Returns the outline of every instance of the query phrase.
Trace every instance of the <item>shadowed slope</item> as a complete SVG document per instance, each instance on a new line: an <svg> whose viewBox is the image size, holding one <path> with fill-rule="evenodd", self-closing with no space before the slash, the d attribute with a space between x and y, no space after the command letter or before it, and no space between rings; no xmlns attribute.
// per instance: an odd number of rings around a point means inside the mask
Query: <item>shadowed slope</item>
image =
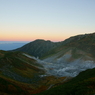
<svg viewBox="0 0 95 95"><path fill-rule="evenodd" d="M76 77L69 81L70 82L64 83L64 84L49 90L41 93L36 95L94 95L95 93L95 67L94 69L90 69L82 72Z"/></svg>
<svg viewBox="0 0 95 95"><path fill-rule="evenodd" d="M20 51L25 52L36 57L42 57L44 54L53 49L59 45L61 44L56 42L55 43L50 41L40 40L36 40L27 44L22 47L15 50L13 51Z"/></svg>

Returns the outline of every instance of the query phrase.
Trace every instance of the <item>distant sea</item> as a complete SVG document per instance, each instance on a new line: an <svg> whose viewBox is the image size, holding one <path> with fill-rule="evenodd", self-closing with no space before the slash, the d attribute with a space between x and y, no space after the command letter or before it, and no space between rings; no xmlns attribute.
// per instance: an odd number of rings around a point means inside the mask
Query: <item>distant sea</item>
<svg viewBox="0 0 95 95"><path fill-rule="evenodd" d="M22 41L0 41L0 50L7 50L5 51L10 50L11 50L19 48L28 43L30 42Z"/></svg>

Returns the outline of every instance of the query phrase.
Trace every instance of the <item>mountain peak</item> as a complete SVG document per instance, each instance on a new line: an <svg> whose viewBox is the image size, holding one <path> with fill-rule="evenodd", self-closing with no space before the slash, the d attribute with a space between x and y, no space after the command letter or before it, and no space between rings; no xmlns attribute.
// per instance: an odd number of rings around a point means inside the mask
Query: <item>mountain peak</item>
<svg viewBox="0 0 95 95"><path fill-rule="evenodd" d="M53 41L41 39L37 39L32 42L51 42Z"/></svg>
<svg viewBox="0 0 95 95"><path fill-rule="evenodd" d="M50 40L36 39L38 40L35 40L27 44L22 47L15 50L13 51L19 51L26 52L27 53L36 57L41 57L46 53L58 46L58 43L54 42L51 42ZM29 52L27 52L27 51L28 51Z"/></svg>
<svg viewBox="0 0 95 95"><path fill-rule="evenodd" d="M33 40L36 41L46 41L43 39L35 39L37 40Z"/></svg>

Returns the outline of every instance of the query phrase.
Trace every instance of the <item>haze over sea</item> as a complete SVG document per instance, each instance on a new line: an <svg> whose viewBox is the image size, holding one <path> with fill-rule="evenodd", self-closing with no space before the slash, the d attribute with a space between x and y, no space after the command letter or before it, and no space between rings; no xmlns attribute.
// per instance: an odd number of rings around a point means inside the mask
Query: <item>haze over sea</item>
<svg viewBox="0 0 95 95"><path fill-rule="evenodd" d="M28 43L30 41L0 41L0 50L12 50L20 47Z"/></svg>

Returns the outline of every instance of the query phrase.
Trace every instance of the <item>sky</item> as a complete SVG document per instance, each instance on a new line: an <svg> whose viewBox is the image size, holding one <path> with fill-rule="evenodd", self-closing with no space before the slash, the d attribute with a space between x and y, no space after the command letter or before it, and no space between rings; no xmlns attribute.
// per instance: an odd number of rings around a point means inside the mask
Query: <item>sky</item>
<svg viewBox="0 0 95 95"><path fill-rule="evenodd" d="M83 34L86 34L95 32L95 0L0 0L0 41L32 41L36 39L42 39L54 41L62 41L72 36Z"/></svg>

